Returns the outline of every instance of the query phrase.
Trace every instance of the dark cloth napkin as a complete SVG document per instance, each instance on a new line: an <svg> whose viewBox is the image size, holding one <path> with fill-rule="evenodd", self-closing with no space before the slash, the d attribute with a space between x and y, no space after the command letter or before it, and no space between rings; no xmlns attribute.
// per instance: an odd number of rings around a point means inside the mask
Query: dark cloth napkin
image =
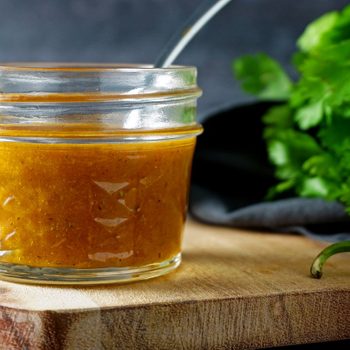
<svg viewBox="0 0 350 350"><path fill-rule="evenodd" d="M309 198L298 198L290 194L272 201L266 201L265 197L270 187L277 183L274 177L274 170L268 160L265 142L262 137L263 129L261 117L272 104L267 102L233 108L209 117L203 124L205 132L199 137L193 163L192 182L190 200L190 212L194 218L206 223L245 228L283 232L301 233L316 239L330 241L350 240L350 218L341 203Z"/></svg>

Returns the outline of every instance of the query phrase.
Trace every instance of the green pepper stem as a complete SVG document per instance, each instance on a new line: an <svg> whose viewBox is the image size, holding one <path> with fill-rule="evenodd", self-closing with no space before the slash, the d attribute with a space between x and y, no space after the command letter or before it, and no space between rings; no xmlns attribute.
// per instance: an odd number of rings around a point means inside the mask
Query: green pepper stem
<svg viewBox="0 0 350 350"><path fill-rule="evenodd" d="M321 278L323 273L322 270L324 264L327 260L330 257L335 254L341 253L344 252L350 252L350 241L344 241L336 243L335 243L327 247L319 253L317 257L314 260L311 266L310 270L312 277L317 278L317 279Z"/></svg>

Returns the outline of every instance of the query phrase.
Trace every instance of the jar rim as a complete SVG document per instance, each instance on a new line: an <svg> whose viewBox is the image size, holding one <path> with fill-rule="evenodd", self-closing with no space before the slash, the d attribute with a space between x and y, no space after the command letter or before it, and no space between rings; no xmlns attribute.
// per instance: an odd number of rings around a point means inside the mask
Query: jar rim
<svg viewBox="0 0 350 350"><path fill-rule="evenodd" d="M77 63L23 62L21 63L0 63L0 103L42 103L56 102L60 103L81 102L98 102L116 100L139 101L165 99L197 98L202 92L197 85L197 69L193 66L180 66L176 65L164 68L155 68L151 65L143 64L97 63Z"/></svg>
<svg viewBox="0 0 350 350"><path fill-rule="evenodd" d="M49 71L53 72L58 71L65 71L69 72L73 71L78 72L95 72L99 71L104 72L114 71L127 72L152 71L154 72L177 71L181 71L196 70L196 66L173 65L166 67L155 67L151 64L137 63L120 63L98 62L0 62L0 71Z"/></svg>

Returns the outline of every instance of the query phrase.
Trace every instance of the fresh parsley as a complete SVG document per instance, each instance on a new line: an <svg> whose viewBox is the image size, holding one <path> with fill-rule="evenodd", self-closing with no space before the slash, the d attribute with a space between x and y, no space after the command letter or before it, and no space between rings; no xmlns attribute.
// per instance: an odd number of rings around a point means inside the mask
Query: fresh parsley
<svg viewBox="0 0 350 350"><path fill-rule="evenodd" d="M263 100L273 100L282 102L269 110L263 117L265 125L264 136L266 140L269 157L276 170L276 177L281 181L270 191L269 196L275 196L283 192L293 190L301 197L317 197L332 200L337 200L343 203L350 215L350 5L341 11L327 13L308 26L297 42L298 51L294 55L292 60L299 75L298 81L293 82L278 62L264 54L251 55L245 56L233 62L232 67L234 74L241 83L244 90Z"/></svg>

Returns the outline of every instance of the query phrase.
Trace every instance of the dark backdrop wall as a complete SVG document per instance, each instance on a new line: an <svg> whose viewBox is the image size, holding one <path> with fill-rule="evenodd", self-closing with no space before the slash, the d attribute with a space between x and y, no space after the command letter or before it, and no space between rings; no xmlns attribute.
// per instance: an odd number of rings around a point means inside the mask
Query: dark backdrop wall
<svg viewBox="0 0 350 350"><path fill-rule="evenodd" d="M0 0L0 61L84 61L152 63L157 54L171 34L193 10L201 0L38 0ZM293 71L288 61L295 47L295 42L307 23L327 11L341 8L350 2L342 0L234 0L202 30L186 49L176 63L194 65L199 68L199 83L205 92L199 103L199 114L201 119L213 112L226 106L246 101L251 99L240 91L239 87L232 77L230 68L231 60L243 54L264 51L281 60L287 69Z"/></svg>

